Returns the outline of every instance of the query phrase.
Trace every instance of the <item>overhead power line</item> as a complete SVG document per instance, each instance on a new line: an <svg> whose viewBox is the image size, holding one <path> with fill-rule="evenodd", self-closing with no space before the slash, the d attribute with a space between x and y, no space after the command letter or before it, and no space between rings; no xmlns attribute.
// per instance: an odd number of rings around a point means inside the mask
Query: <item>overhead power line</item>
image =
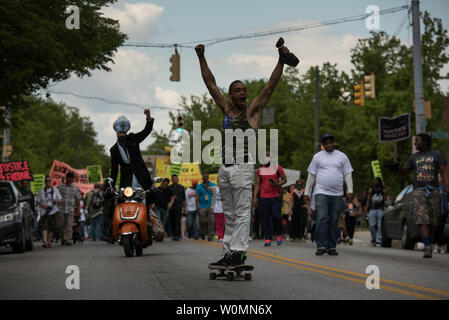
<svg viewBox="0 0 449 320"><path fill-rule="evenodd" d="M187 42L167 44L159 43L126 42L123 46L138 47L169 48L175 47L188 48L193 48L200 43L210 46L218 43L240 39L246 39L266 36L286 33L290 32L303 30L338 24L362 20L366 19L375 13L367 13L365 14L361 14L344 18L333 19L325 21L303 25L301 26L284 28L255 33L246 34L212 39ZM405 10L409 10L410 6L404 4L403 6L380 10L378 15L383 15L390 14Z"/></svg>
<svg viewBox="0 0 449 320"><path fill-rule="evenodd" d="M55 94L71 95L82 99L98 100L109 104L121 105L125 105L129 106L136 107L143 110L146 109L174 109L172 110L179 109L175 107L163 106L153 106L148 104L146 105L127 102L120 101L109 99L94 96L90 96L80 95L75 93L62 91L57 91L49 90L48 93Z"/></svg>

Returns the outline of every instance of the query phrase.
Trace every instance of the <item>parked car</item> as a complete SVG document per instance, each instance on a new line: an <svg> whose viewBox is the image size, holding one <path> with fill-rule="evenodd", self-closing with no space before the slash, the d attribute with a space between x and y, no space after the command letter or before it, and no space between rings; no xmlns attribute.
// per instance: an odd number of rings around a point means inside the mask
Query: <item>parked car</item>
<svg viewBox="0 0 449 320"><path fill-rule="evenodd" d="M391 247L392 239L401 240L401 244L404 249L413 249L416 243L421 237L420 231L416 224L416 222L413 210L413 203L412 196L413 186L411 185L405 187L396 198L394 204L390 206L388 206L384 213L382 225L382 247Z"/></svg>
<svg viewBox="0 0 449 320"><path fill-rule="evenodd" d="M33 224L33 218L32 211L28 203L29 199L25 196L22 196L20 192L12 182L8 181L0 181L0 246L12 247L14 253L22 253L26 250L33 250L32 228Z"/></svg>

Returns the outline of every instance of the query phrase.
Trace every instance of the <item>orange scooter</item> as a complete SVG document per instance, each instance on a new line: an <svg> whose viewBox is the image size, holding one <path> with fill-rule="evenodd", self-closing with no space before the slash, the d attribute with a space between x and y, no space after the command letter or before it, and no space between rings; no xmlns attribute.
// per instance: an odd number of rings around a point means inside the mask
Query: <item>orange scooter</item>
<svg viewBox="0 0 449 320"><path fill-rule="evenodd" d="M146 204L144 204L144 200L150 191L141 188L133 189L131 187L121 188L118 193L112 186L112 179L108 178L107 181L110 187L110 191L114 197L120 201L114 209L113 220L113 237L123 246L126 257L133 257L135 252L136 256L141 256L144 248L152 245L152 235L151 230L154 223L151 214L148 219Z"/></svg>

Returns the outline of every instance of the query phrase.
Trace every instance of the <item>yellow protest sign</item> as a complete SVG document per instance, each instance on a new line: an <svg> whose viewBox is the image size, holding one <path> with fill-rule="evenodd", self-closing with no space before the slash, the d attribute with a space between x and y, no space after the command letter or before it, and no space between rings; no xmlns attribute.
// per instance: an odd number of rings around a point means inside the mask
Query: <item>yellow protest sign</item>
<svg viewBox="0 0 449 320"><path fill-rule="evenodd" d="M380 162L377 160L373 161L372 160L371 164L374 176L375 178L380 177L383 181L383 179L380 166Z"/></svg>

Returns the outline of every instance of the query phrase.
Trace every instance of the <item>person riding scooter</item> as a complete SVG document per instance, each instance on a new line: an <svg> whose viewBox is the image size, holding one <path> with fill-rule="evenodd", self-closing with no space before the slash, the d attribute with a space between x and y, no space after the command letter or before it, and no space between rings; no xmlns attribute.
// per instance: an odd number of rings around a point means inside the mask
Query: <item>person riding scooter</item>
<svg viewBox="0 0 449 320"><path fill-rule="evenodd" d="M139 144L145 140L150 134L153 128L154 118L151 117L149 108L144 110L146 117L146 123L145 128L140 132L127 134L131 127L130 121L124 116L119 117L113 124L113 128L116 132L117 136L117 142L110 148L111 164L111 172L110 176L112 180L112 186L116 185L119 167L120 165L120 189L130 187L133 189L141 188L144 190L150 190L153 185L153 180L146 166L141 154ZM146 203L147 211L147 219L149 207ZM150 225L148 225L149 230L150 232Z"/></svg>

